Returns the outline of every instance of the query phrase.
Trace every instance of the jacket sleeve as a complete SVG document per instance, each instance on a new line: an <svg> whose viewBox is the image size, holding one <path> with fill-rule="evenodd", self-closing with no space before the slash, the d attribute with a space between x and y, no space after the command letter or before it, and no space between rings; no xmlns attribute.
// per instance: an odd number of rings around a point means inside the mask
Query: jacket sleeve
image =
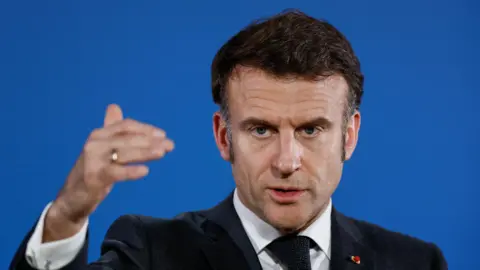
<svg viewBox="0 0 480 270"><path fill-rule="evenodd" d="M147 233L140 219L133 215L124 215L115 220L108 230L101 247L101 256L96 260L89 264L88 261L88 232L83 246L73 260L59 270L127 270L145 270L149 269L149 255L147 243ZM27 245L35 229L36 225L25 237L13 258L10 265L9 270L39 270L33 267L27 262L26 253Z"/></svg>

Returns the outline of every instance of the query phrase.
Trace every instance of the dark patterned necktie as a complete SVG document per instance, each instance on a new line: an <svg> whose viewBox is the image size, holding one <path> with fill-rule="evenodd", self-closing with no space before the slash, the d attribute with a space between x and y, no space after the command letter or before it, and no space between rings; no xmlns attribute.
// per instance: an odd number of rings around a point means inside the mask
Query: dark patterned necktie
<svg viewBox="0 0 480 270"><path fill-rule="evenodd" d="M275 240L268 245L267 248L282 264L286 266L288 270L311 270L311 266L309 250L312 243L311 239L305 236L291 235L283 236Z"/></svg>

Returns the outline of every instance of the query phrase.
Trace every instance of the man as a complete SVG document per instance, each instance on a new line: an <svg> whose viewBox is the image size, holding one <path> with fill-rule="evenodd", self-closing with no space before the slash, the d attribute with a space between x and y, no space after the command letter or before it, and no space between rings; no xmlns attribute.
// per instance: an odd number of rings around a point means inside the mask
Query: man
<svg viewBox="0 0 480 270"><path fill-rule="evenodd" d="M250 25L233 37L219 50L212 64L212 97L221 109L213 115L214 136L222 158L231 163L236 189L220 204L208 210L184 213L173 219L164 219L142 216L122 216L111 225L104 240L100 258L87 265L88 218L117 182L141 178L148 173L148 168L138 163L160 158L175 147L161 129L123 117L121 109L116 105L108 106L103 127L93 131L87 141L83 151L55 200L47 206L30 233L25 238L12 261L10 269L143 269L294 269L298 270L317 269L447 269L443 255L435 245L344 216L333 207L331 197L340 180L344 162L352 156L357 143L361 117L359 110L363 91L363 78L359 62L346 38L331 25L300 12L292 11L279 14L267 20Z"/></svg>

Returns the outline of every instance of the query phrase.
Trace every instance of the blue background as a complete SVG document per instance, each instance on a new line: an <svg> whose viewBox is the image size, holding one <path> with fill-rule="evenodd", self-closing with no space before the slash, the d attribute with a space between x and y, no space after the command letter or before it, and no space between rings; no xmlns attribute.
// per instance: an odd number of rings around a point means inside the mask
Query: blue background
<svg viewBox="0 0 480 270"><path fill-rule="evenodd" d="M0 47L1 177L0 210L1 214L0 268L5 269L24 235L31 227L43 208L57 193L91 130L102 125L104 111L108 103L116 102L122 106L126 116L164 128L176 143L176 150L161 161L151 163L151 174L144 180L119 184L91 217L91 239L90 260L98 257L101 240L112 221L120 215L130 213L168 217L184 211L210 207L225 197L234 187L229 165L220 158L212 137L211 116L216 109L210 95L210 63L216 51L228 38L254 19L274 14L286 8L295 7L317 17L329 20L349 38L361 60L366 79L360 142L353 159L347 163L342 183L334 196L335 206L348 215L363 219L437 243L442 249L452 269L472 269L477 267L480 218L478 190L479 113L478 70L480 39L480 8L476 0L434 1L424 0L384 1L215 1L75 1L3 1L0 5Z"/></svg>

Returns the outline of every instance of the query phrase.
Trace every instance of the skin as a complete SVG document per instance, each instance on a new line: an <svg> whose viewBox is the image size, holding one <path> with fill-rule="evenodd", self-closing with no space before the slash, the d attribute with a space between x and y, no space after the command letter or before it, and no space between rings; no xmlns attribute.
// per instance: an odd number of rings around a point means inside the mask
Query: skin
<svg viewBox="0 0 480 270"><path fill-rule="evenodd" d="M228 140L226 123L218 111L213 117L213 127L216 143L224 160L231 161L235 157L231 165L240 200L253 212L262 219L283 233L289 233L302 230L310 224L323 212L340 181L343 168L342 151L345 151L345 160L350 159L357 144L360 121L360 112L356 112L348 119L345 136L342 136L342 127L348 85L342 76L336 75L316 81L294 80L284 80L273 77L257 69L240 67L235 70L228 87L230 127L232 140ZM277 200L271 195L273 187L294 188L303 190L302 195L295 201L286 203Z"/></svg>

